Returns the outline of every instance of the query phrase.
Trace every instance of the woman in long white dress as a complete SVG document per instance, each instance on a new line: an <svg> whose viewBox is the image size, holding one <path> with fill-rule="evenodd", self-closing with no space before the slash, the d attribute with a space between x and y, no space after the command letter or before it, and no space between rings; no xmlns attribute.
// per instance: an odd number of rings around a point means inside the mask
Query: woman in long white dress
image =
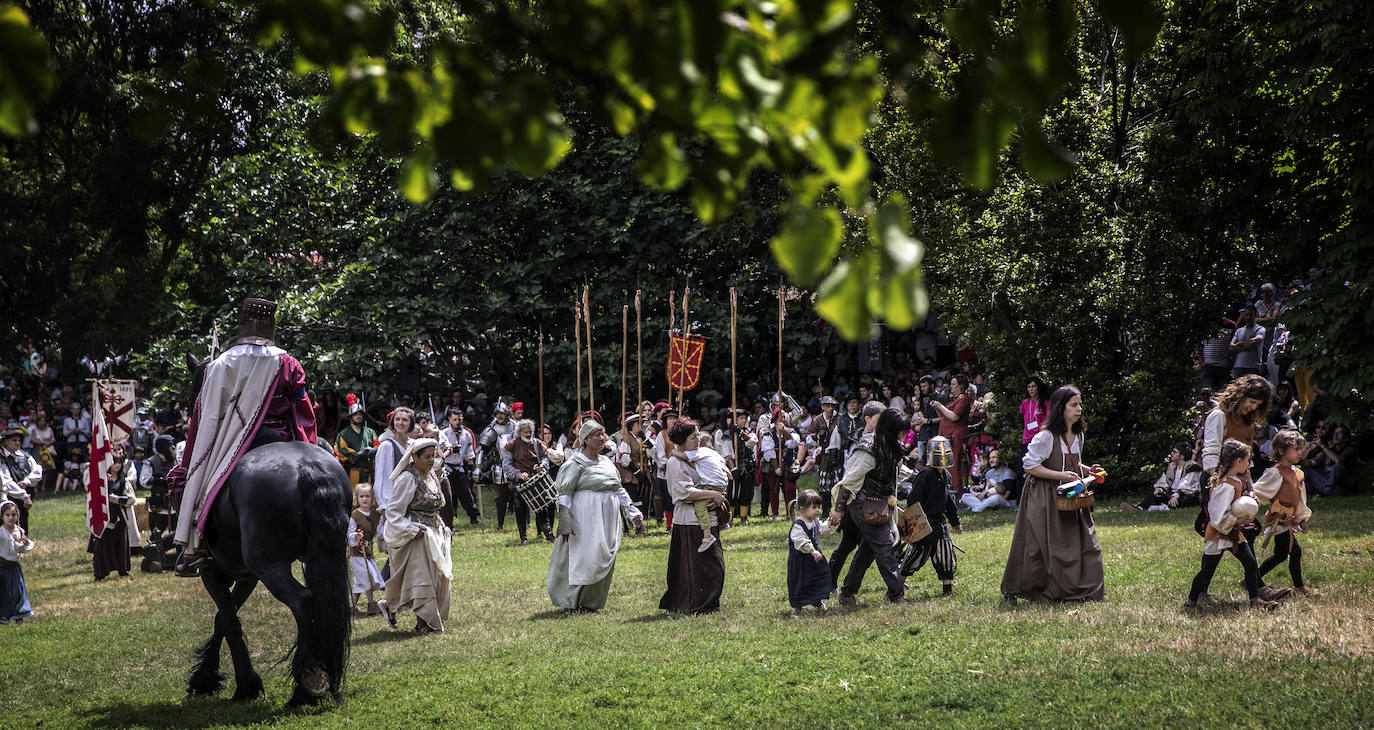
<svg viewBox="0 0 1374 730"><path fill-rule="evenodd" d="M547 580L548 591L554 605L569 611L596 611L604 607L611 585L615 562L622 536L622 515L634 523L638 531L644 531L642 514L632 503L612 460L601 453L607 438L603 425L589 418L581 425L576 442L558 471L557 530Z"/></svg>

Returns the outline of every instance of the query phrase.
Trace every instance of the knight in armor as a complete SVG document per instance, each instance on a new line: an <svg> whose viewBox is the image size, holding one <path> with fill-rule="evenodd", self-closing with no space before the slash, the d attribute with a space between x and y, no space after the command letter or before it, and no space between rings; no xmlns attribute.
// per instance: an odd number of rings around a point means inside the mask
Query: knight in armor
<svg viewBox="0 0 1374 730"><path fill-rule="evenodd" d="M499 402L496 407L494 418L483 430L479 438L480 451L479 474L485 475L496 488L497 531L503 530L506 513L510 509L514 493L502 469L502 449L514 434L514 422L511 418L511 408L505 402Z"/></svg>
<svg viewBox="0 0 1374 730"><path fill-rule="evenodd" d="M177 575L194 576L211 555L199 543L213 502L235 466L247 451L257 446L280 441L316 442L317 436L314 410L305 389L305 374L299 361L274 344L276 303L251 297L242 303L236 336L226 350L205 366L202 386L195 404L181 461L167 476L170 490L182 490L175 543L186 548L177 565Z"/></svg>
<svg viewBox="0 0 1374 730"><path fill-rule="evenodd" d="M900 572L903 578L913 576L927 561L932 562L937 578L941 581L943 596L954 595L953 586L957 562L949 531L961 534L962 530L954 499L951 495L951 481L949 472L953 465L953 451L947 439L937 436L930 441L928 463L910 478L911 490L907 499L908 510L919 504L932 530L930 534L903 549L899 547L900 559Z"/></svg>
<svg viewBox="0 0 1374 730"><path fill-rule="evenodd" d="M340 430L334 444L335 454L349 475L351 488L356 489L358 483L364 481L362 475L372 472L372 463L378 443L378 435L366 422L365 410L355 394L346 394L348 426Z"/></svg>

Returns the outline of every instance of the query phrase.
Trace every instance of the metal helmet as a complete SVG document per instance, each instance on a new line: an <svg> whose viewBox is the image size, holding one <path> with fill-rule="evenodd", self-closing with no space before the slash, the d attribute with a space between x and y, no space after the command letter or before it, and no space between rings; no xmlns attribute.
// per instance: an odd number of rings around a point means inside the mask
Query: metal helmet
<svg viewBox="0 0 1374 730"><path fill-rule="evenodd" d="M947 470L953 467L953 452L949 440L941 436L936 436L929 440L929 451L927 465L934 468Z"/></svg>
<svg viewBox="0 0 1374 730"><path fill-rule="evenodd" d="M502 413L508 415L512 414L512 410L510 406L502 400L496 405L495 409L495 413Z"/></svg>

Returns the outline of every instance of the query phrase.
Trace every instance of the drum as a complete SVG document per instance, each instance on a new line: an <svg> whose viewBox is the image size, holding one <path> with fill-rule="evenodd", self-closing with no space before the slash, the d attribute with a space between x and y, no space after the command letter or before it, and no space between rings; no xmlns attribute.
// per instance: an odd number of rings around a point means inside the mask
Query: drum
<svg viewBox="0 0 1374 730"><path fill-rule="evenodd" d="M543 509L555 503L558 494L552 475L547 472L542 472L516 485L516 490L529 508L534 511Z"/></svg>

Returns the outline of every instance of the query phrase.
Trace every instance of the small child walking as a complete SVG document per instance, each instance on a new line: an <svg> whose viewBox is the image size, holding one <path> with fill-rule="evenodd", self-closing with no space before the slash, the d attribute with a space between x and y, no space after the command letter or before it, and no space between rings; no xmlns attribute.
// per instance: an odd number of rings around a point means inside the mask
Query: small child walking
<svg viewBox="0 0 1374 730"><path fill-rule="evenodd" d="M1225 553L1229 550L1238 558L1244 570L1244 582L1252 606L1271 609L1278 603L1259 597L1259 570L1253 550L1240 529L1240 524L1252 519L1254 515L1236 514L1237 502L1249 491L1250 446L1229 438L1222 445L1217 471L1212 477L1207 508L1208 519L1204 535L1204 546L1201 568L1194 578L1185 607L1196 607L1199 596L1207 591L1216 568Z"/></svg>
<svg viewBox="0 0 1374 730"><path fill-rule="evenodd" d="M0 502L0 624L19 623L33 615L26 589L23 573L19 563L20 556L33 550L34 543L19 525L19 513L17 504L8 500Z"/></svg>
<svg viewBox="0 0 1374 730"><path fill-rule="evenodd" d="M829 523L818 519L823 501L818 493L809 489L800 491L794 503L796 517L789 532L787 571L788 597L794 616L799 616L805 606L813 606L822 611L826 609L825 601L829 596L831 585L830 567L819 547L819 538L833 530Z"/></svg>
<svg viewBox="0 0 1374 730"><path fill-rule="evenodd" d="M1302 550L1296 539L1296 532L1306 532L1312 513L1307 504L1304 473L1297 466L1306 447L1306 441L1298 431L1284 428L1272 438L1273 453L1277 460L1276 464L1268 468L1255 483L1253 491L1257 498L1271 502L1264 520L1265 533L1275 542L1274 554L1259 567L1260 579L1287 560L1294 590L1308 597L1318 597L1318 592L1304 585L1301 563Z"/></svg>
<svg viewBox="0 0 1374 730"><path fill-rule="evenodd" d="M367 483L359 483L354 491L354 508L350 516L349 533L351 537L349 550L350 562L353 574L352 595L352 611L355 618L380 614L381 609L374 597L374 591L384 590L385 584L373 557L373 542L380 523L380 511L375 508L372 486ZM366 612L360 611L356 604L365 592L367 600Z"/></svg>

